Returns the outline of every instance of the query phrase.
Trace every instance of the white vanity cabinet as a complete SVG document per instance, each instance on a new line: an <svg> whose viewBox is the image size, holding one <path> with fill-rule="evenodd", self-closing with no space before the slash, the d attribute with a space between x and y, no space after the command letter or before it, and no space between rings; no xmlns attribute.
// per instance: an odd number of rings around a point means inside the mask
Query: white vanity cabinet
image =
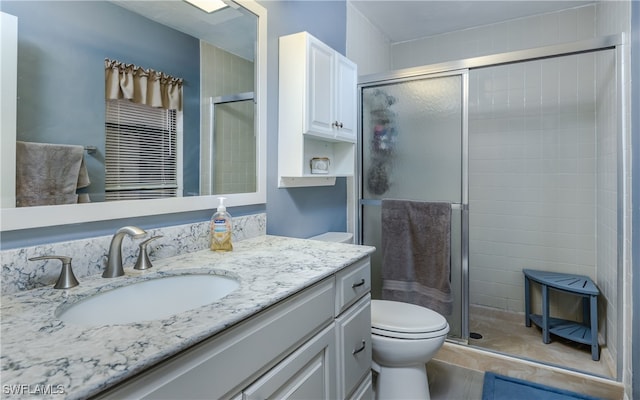
<svg viewBox="0 0 640 400"><path fill-rule="evenodd" d="M355 144L357 140L357 66L345 57L305 31L279 38L279 187L333 185L337 176L353 176L355 167ZM328 174L312 174L310 162L313 157L328 158L330 163Z"/></svg>
<svg viewBox="0 0 640 400"><path fill-rule="evenodd" d="M371 361L372 357L371 336L370 289L371 291L370 266L370 259L366 258L337 273L336 278L336 313L335 330L337 339L338 399L359 399L372 398L371 375Z"/></svg>
<svg viewBox="0 0 640 400"><path fill-rule="evenodd" d="M237 400L266 399L314 399L371 398L370 285L370 262L368 256L352 265L216 335L103 393L97 398L198 399L232 399Z"/></svg>

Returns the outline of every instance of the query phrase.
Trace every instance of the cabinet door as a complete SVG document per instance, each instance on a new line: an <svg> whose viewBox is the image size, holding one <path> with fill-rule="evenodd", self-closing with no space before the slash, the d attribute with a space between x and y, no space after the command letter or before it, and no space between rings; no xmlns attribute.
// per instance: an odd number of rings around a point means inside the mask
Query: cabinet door
<svg viewBox="0 0 640 400"><path fill-rule="evenodd" d="M329 47L313 38L309 37L308 54L308 65L307 115L304 121L305 125L303 131L310 135L328 138L335 137L333 107L335 94L334 89L335 76L334 78L334 62L335 52Z"/></svg>
<svg viewBox="0 0 640 400"><path fill-rule="evenodd" d="M374 398L373 388L372 383L372 375L370 371L366 377L359 386L349 399L350 400L370 400Z"/></svg>
<svg viewBox="0 0 640 400"><path fill-rule="evenodd" d="M335 352L335 340L334 323L326 328L280 363L248 388L243 391L243 400L264 399L320 399L332 400L336 398L335 371L336 367Z"/></svg>
<svg viewBox="0 0 640 400"><path fill-rule="evenodd" d="M357 66L347 58L339 54L336 54L336 89L335 112L335 118L338 125L336 128L336 138L347 141L356 142L357 138L357 74Z"/></svg>
<svg viewBox="0 0 640 400"><path fill-rule="evenodd" d="M338 337L337 341L339 382L338 395L339 398L347 398L355 390L366 375L370 373L372 361L371 335L370 333L371 327L370 294L367 294L338 318L336 321L336 333Z"/></svg>

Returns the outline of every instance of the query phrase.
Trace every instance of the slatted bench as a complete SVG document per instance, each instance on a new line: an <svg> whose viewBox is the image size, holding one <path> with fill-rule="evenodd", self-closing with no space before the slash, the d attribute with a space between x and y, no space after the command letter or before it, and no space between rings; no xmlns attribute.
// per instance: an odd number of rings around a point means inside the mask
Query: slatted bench
<svg viewBox="0 0 640 400"><path fill-rule="evenodd" d="M599 352L598 335L597 299L599 294L599 290L592 280L588 277L580 275L551 272L528 269L523 269L525 280L525 325L530 328L532 322L542 329L543 342L546 344L550 343L550 333L579 343L591 345L592 360L598 361L600 356ZM579 322L549 317L549 288L556 290L581 296L583 301L583 321ZM530 280L539 283L542 289L542 315L531 314L530 293Z"/></svg>

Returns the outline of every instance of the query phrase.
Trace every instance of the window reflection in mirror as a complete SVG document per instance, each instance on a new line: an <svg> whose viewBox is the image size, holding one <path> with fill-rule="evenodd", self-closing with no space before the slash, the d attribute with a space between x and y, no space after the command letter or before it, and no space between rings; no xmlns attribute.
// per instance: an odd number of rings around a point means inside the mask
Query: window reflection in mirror
<svg viewBox="0 0 640 400"><path fill-rule="evenodd" d="M236 4L209 15L182 1L3 1L0 5L0 11L18 16L18 93L16 134L19 141L87 146L97 151L85 154L85 162L91 184L82 191L88 194L91 202L105 201L105 86L104 59L109 58L162 72L184 80L182 123L183 133L177 144L182 156L182 196L256 192L257 188L257 139L255 125L255 58L257 35L257 17Z"/></svg>

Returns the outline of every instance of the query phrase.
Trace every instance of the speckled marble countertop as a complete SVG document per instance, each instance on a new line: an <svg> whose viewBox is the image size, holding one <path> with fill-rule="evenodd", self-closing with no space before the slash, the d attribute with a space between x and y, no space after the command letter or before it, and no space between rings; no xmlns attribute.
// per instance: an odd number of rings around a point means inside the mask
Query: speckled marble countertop
<svg viewBox="0 0 640 400"><path fill-rule="evenodd" d="M50 287L26 291L2 297L1 312L1 398L23 398L27 397L80 399L94 395L203 340L334 273L371 253L375 249L371 247L270 236L264 236L235 243L233 252L218 253L207 250L154 261L154 268L142 273L125 266L126 276L104 280L98 275L82 279L79 286L68 290L56 290ZM132 324L95 327L86 327L68 324L54 317L55 310L62 304L71 303L100 291L126 285L135 280L151 278L166 274L202 273L204 269L207 273L229 275L239 280L240 288L216 302L166 319Z"/></svg>

